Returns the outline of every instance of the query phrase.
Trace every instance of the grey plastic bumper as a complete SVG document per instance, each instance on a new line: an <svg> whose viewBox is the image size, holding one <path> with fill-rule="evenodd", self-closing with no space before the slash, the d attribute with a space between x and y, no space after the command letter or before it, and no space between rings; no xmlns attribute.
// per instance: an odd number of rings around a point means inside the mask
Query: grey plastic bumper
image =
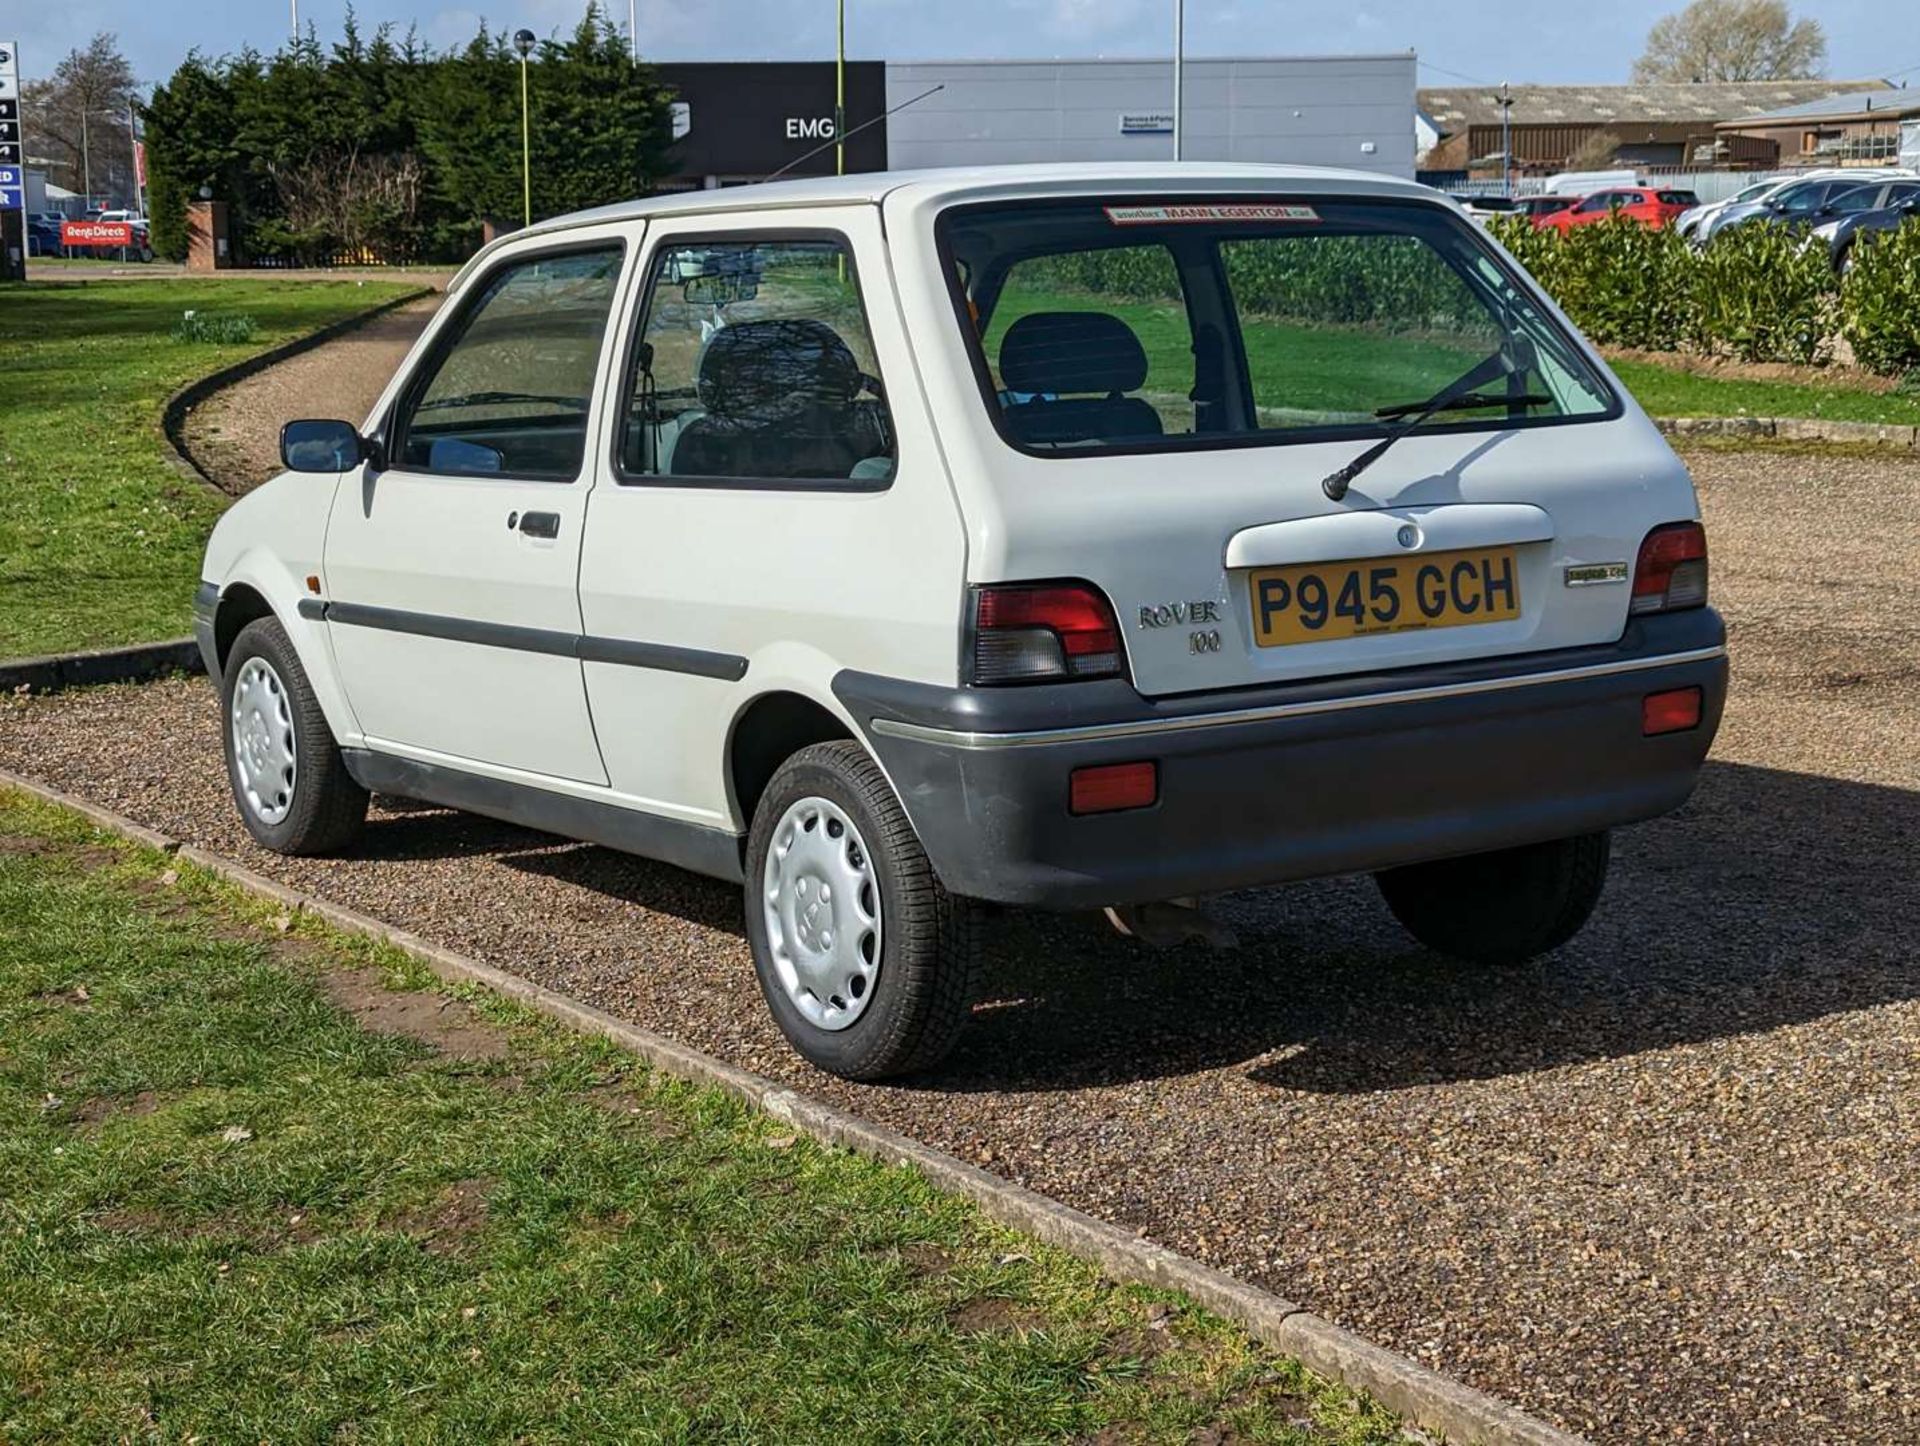
<svg viewBox="0 0 1920 1446"><path fill-rule="evenodd" d="M1015 689L945 689L846 672L834 684L892 779L935 867L954 893L1008 903L1068 908L1139 902L1378 868L1581 834L1655 817L1686 801L1719 723L1727 684L1723 627L1705 609L1633 622L1618 644L1276 688L1147 701L1124 684L1071 684ZM1159 767L1159 802L1138 811L1078 817L1068 811L1068 774L1080 766L1152 759ZM1642 737L1642 700L1648 693L1694 685L1704 693L1701 726L1683 733Z"/></svg>

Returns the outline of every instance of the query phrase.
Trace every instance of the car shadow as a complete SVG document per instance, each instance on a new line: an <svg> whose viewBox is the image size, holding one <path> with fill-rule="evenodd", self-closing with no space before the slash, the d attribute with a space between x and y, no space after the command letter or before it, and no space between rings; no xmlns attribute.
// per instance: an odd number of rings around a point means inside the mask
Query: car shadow
<svg viewBox="0 0 1920 1446"><path fill-rule="evenodd" d="M1251 1079L1284 1090L1356 1094L1535 1071L1763 1031L1920 996L1920 792L1741 765L1709 763L1693 800L1676 815L1618 833L1609 887L1590 926L1562 951L1516 969L1473 968L1430 953L1404 935L1367 879L1326 881L1228 896L1215 910L1241 933L1240 949L1143 951L1089 921L1011 914L990 957L987 997L948 1067L925 1083L950 1091L1059 1089L1123 1083L1242 1065Z"/></svg>
<svg viewBox="0 0 1920 1446"><path fill-rule="evenodd" d="M964 1092L1098 1087L1233 1067L1278 1090L1357 1094L1542 1070L1777 1028L1920 996L1920 792L1750 766L1709 762L1693 800L1673 816L1617 833L1612 874L1595 919L1567 948L1516 969L1473 968L1422 949L1397 925L1367 878L1319 881L1228 895L1211 906L1241 937L1238 949L1149 949L1116 936L1098 916L994 910L985 933L982 1000L952 1059L907 1087ZM662 864L449 811L417 809L378 818L362 849L383 858L494 856L500 863L739 937L744 935L740 889Z"/></svg>

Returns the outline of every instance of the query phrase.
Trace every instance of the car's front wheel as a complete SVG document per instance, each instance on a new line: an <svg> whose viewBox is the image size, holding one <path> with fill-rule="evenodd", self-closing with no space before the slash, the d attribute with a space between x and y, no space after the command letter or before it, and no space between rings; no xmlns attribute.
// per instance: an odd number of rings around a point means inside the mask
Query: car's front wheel
<svg viewBox="0 0 1920 1446"><path fill-rule="evenodd" d="M1559 947L1579 932L1597 904L1604 886L1610 853L1610 835L1600 833L1378 872L1375 879L1391 911L1417 940L1435 950L1470 962L1499 965L1518 964Z"/></svg>
<svg viewBox="0 0 1920 1446"><path fill-rule="evenodd" d="M943 889L886 777L858 743L842 741L810 746L791 757L776 773L756 806L747 845L747 926L758 980L776 1022L793 1047L818 1068L847 1079L872 1080L928 1069L947 1054L967 1021L976 992L973 906Z"/></svg>
<svg viewBox="0 0 1920 1446"><path fill-rule="evenodd" d="M222 688L223 739L229 780L243 821L255 841L282 854L307 855L330 853L350 843L364 825L369 794L349 775L296 651L279 622L271 617L256 620L242 629L228 654Z"/></svg>

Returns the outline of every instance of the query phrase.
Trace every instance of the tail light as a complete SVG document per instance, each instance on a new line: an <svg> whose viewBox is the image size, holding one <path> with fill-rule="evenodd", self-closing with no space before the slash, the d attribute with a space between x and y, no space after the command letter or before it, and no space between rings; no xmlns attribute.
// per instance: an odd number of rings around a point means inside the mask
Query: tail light
<svg viewBox="0 0 1920 1446"><path fill-rule="evenodd" d="M1118 626L1111 606L1101 591L1081 581L1056 583L982 586L973 591L971 681L982 685L1121 677L1123 664Z"/></svg>
<svg viewBox="0 0 1920 1446"><path fill-rule="evenodd" d="M1640 549L1633 579L1630 611L1635 614L1669 611L1704 606L1708 595L1708 561L1706 535L1699 522L1683 522L1659 526L1647 534Z"/></svg>

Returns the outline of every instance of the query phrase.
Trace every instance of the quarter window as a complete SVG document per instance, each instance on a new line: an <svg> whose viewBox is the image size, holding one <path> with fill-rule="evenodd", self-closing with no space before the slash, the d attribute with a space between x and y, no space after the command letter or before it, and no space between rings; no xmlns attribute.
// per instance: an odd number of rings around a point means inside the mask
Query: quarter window
<svg viewBox="0 0 1920 1446"><path fill-rule="evenodd" d="M643 329L632 357L620 446L622 479L884 485L895 473L894 434L851 255L837 239L767 239L670 244L655 254Z"/></svg>
<svg viewBox="0 0 1920 1446"><path fill-rule="evenodd" d="M529 258L505 265L488 277L412 390L399 430L398 465L410 471L568 481L578 476L583 459L595 375L620 270L622 250L618 245Z"/></svg>

